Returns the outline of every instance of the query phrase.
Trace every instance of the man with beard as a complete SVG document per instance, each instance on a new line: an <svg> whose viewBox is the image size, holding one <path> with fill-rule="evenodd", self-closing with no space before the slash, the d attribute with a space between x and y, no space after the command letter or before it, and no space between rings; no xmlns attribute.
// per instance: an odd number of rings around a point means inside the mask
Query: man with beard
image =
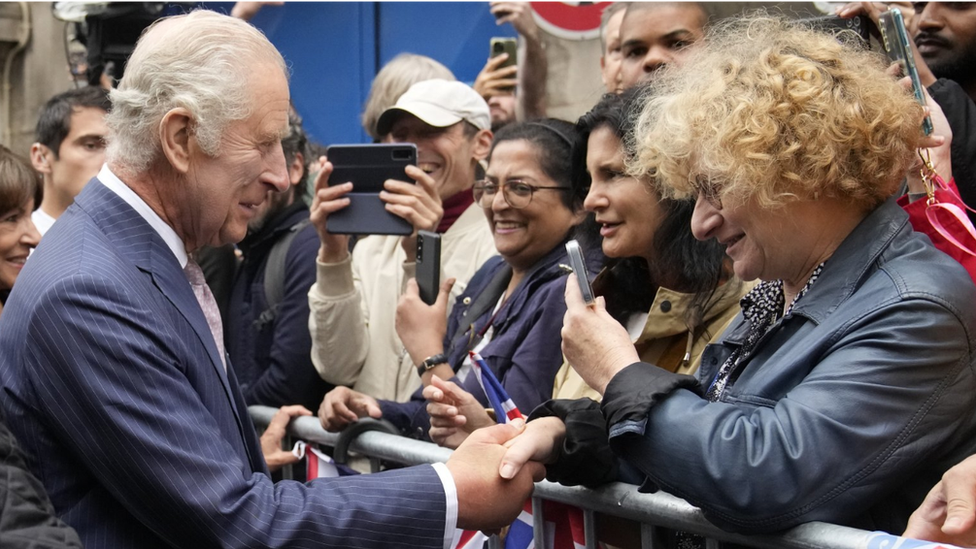
<svg viewBox="0 0 976 549"><path fill-rule="evenodd" d="M931 96L943 109L952 130L951 157L953 172L960 195L964 202L972 207L976 202L976 17L976 2L930 2L915 4L916 16L914 23L918 27L913 37L919 54L934 76L926 76L924 67L919 68L920 75ZM976 214L969 212L970 219L976 224Z"/></svg>

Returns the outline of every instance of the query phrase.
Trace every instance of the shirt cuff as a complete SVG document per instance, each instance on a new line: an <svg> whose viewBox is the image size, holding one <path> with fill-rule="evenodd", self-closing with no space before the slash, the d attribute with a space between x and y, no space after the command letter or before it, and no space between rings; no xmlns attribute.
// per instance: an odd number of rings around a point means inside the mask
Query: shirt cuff
<svg viewBox="0 0 976 549"><path fill-rule="evenodd" d="M457 532L458 504L456 486L450 472L444 463L433 463L432 466L439 477L443 486L445 497L445 511L444 549L451 549L454 545Z"/></svg>

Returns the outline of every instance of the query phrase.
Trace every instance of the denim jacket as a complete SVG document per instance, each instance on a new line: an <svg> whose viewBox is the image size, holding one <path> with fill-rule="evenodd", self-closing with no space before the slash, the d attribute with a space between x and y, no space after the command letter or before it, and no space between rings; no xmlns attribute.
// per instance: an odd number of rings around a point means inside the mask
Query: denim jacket
<svg viewBox="0 0 976 549"><path fill-rule="evenodd" d="M724 529L749 533L775 531L816 520L901 533L909 516L946 469L976 450L976 380L973 373L976 289L964 269L911 229L905 213L891 200L869 213L828 260L818 280L787 317L780 319L739 367L718 403L709 403L700 396L728 355L743 342L749 325L740 313L719 342L706 348L696 383L638 362L622 370L608 385L602 405L614 451L645 474L648 481L702 508L707 518Z"/></svg>

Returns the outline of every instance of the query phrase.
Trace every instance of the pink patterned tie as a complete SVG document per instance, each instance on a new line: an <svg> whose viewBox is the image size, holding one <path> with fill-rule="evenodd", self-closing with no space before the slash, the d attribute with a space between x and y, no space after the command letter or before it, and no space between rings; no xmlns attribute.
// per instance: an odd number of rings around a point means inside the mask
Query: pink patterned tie
<svg viewBox="0 0 976 549"><path fill-rule="evenodd" d="M222 324L218 306L210 289L206 282L201 268L193 259L189 258L184 271L190 283L196 298L205 316L218 349L223 366L226 372L226 365Z"/></svg>

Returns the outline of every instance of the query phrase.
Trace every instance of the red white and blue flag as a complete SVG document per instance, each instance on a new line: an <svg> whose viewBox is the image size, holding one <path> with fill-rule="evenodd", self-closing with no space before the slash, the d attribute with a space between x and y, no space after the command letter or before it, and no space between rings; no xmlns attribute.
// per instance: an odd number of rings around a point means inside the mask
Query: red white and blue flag
<svg viewBox="0 0 976 549"><path fill-rule="evenodd" d="M523 418L521 413L492 372L482 357L477 352L471 351L469 353L474 373L486 396L489 403L494 410L498 423L507 423L517 418Z"/></svg>
<svg viewBox="0 0 976 549"><path fill-rule="evenodd" d="M578 508L556 502L543 501L544 529L541 535L544 545L537 548L534 539L532 504L531 499L526 501L523 510L508 530L504 545L505 549L583 549L585 545L582 511ZM500 423L507 423L523 416L483 359L478 353L471 351L470 355L473 371ZM453 548L457 549L481 549L488 537L479 532L459 531L460 538Z"/></svg>

